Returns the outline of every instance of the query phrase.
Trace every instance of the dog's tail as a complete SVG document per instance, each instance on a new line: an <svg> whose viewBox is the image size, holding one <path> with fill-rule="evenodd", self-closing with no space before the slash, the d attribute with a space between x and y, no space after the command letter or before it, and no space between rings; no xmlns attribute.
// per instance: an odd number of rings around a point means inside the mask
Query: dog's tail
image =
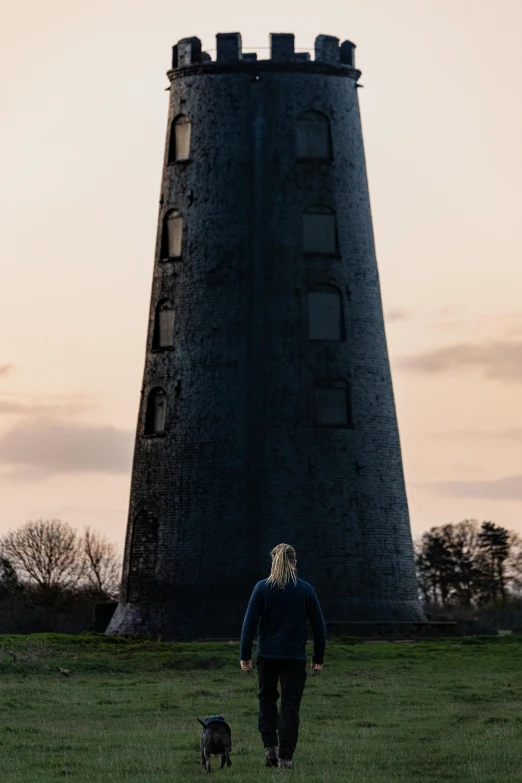
<svg viewBox="0 0 522 783"><path fill-rule="evenodd" d="M205 728L207 727L205 725L198 717L197 721Z"/></svg>

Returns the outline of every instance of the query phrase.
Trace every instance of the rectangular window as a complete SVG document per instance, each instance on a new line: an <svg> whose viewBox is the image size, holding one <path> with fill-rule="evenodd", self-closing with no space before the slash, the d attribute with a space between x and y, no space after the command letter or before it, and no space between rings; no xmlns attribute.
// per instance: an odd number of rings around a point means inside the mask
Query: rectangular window
<svg viewBox="0 0 522 783"><path fill-rule="evenodd" d="M166 395L160 395L158 394L155 399L154 411L153 432L156 433L162 433L165 431L166 411Z"/></svg>
<svg viewBox="0 0 522 783"><path fill-rule="evenodd" d="M335 254L337 250L336 243L335 218L335 214L305 213L303 216L303 250L305 253L328 254Z"/></svg>
<svg viewBox="0 0 522 783"><path fill-rule="evenodd" d="M167 221L168 233L168 258L177 258L181 256L182 246L182 226L183 222L182 217L178 215L179 216L169 216Z"/></svg>
<svg viewBox="0 0 522 783"><path fill-rule="evenodd" d="M298 159L330 159L329 128L328 122L319 122L316 120L299 120L296 125L297 139L297 145L296 154Z"/></svg>
<svg viewBox="0 0 522 783"><path fill-rule="evenodd" d="M172 307L164 308L159 310L159 334L158 347L161 348L173 346L174 340L174 311Z"/></svg>
<svg viewBox="0 0 522 783"><path fill-rule="evenodd" d="M183 161L189 159L190 147L191 123L188 118L183 118L175 122L175 157L176 161Z"/></svg>
<svg viewBox="0 0 522 783"><path fill-rule="evenodd" d="M316 423L319 425L336 427L344 427L349 426L349 413L347 388L345 382L337 382L327 386L322 386L315 389Z"/></svg>
<svg viewBox="0 0 522 783"><path fill-rule="evenodd" d="M329 287L324 286L324 290L316 290L308 292L309 330L309 339L316 340L341 340L341 310L340 295L338 291L334 289L328 290Z"/></svg>

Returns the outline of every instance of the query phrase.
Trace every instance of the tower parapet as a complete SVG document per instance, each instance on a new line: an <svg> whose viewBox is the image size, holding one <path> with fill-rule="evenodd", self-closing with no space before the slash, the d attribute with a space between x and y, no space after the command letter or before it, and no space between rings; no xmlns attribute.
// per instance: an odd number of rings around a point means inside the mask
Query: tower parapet
<svg viewBox="0 0 522 783"><path fill-rule="evenodd" d="M355 44L347 40L340 44L340 39L329 35L316 36L313 61L309 52L295 51L295 35L290 33L270 33L270 57L266 60L259 58L257 53L242 51L242 38L239 32L233 33L217 33L216 38L216 57L214 61L208 53L203 51L200 39L195 37L182 39L173 47L172 70L203 64L208 65L255 62L260 64L275 63L308 63L312 66L325 65L336 66L353 70L356 78L360 75L355 69Z"/></svg>
<svg viewBox="0 0 522 783"><path fill-rule="evenodd" d="M243 51L240 33L218 34L215 60L202 50L199 38L184 38L174 47L169 109L143 385L136 437L123 577L123 598L109 628L110 633L160 633L166 638L237 637L253 583L266 576L271 548L284 540L297 547L300 574L317 588L327 621L421 621L401 454L384 326L356 84L360 74L354 65L354 44L326 35L317 36L313 61L308 52L296 52L293 34L272 33L269 60Z"/></svg>

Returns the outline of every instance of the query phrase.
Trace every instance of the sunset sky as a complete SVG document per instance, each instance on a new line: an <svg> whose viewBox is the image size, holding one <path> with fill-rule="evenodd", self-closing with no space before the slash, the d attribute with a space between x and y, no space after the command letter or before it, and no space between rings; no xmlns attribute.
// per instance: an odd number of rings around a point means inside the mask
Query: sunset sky
<svg viewBox="0 0 522 783"><path fill-rule="evenodd" d="M315 36L323 33L354 41L364 89L359 91L382 292L413 533L463 518L487 519L522 533L522 74L520 63L521 2L512 0L332 0L328 3L266 0L260 5L232 0L195 0L191 3L127 0L3 0L0 54L3 110L0 152L0 534L32 518L57 516L80 528L87 524L106 533L121 549L126 523L132 450L142 374L168 101L167 78L172 46L181 37L197 35L213 55L215 32L241 31L244 45L266 58L270 32L295 32L296 46L312 51Z"/></svg>

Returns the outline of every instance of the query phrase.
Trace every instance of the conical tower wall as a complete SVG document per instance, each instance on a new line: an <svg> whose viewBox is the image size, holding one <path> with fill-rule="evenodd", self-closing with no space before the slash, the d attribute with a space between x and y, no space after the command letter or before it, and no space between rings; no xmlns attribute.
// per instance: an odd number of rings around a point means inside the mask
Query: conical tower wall
<svg viewBox="0 0 522 783"><path fill-rule="evenodd" d="M272 36L272 58L263 62L242 55L239 34L219 35L216 62L203 53L198 39L186 39L175 46L170 92L170 104L144 377L136 439L123 582L123 597L108 632L160 632L167 638L237 635L253 583L268 574L270 549L282 540L296 546L300 575L315 584L327 621L421 621L400 445L385 334L362 137L353 44L325 36L318 37L314 62L294 53L292 35Z"/></svg>

